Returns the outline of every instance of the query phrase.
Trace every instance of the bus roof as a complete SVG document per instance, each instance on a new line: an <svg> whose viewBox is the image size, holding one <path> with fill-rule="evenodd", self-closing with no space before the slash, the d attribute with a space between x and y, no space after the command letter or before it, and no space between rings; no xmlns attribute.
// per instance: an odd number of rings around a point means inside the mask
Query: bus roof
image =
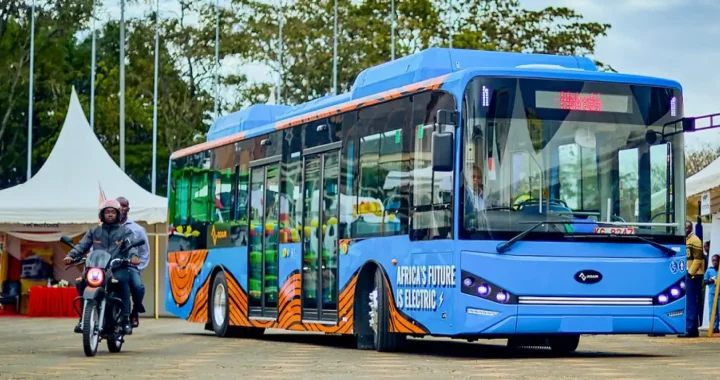
<svg viewBox="0 0 720 380"><path fill-rule="evenodd" d="M385 101L413 93L449 85L453 82L461 83L470 77L481 75L565 79L630 83L681 88L677 82L656 78L623 74L599 72L592 60L582 57L440 48L431 48L423 51L366 69L359 74L349 92L335 96L330 95L295 106L275 105L255 105L217 119L210 128L206 142L174 152L171 157L177 158L265 133Z"/></svg>

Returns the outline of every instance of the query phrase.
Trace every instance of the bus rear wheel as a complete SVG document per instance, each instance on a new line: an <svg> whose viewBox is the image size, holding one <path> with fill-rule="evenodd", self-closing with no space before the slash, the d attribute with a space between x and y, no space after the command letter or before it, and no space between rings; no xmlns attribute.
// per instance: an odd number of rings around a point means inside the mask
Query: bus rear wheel
<svg viewBox="0 0 720 380"><path fill-rule="evenodd" d="M580 335L562 335L560 336L554 336L549 338L548 341L551 351L556 354L561 355L567 355L576 351L579 345Z"/></svg>
<svg viewBox="0 0 720 380"><path fill-rule="evenodd" d="M228 289L227 284L226 277L224 272L219 272L215 277L213 282L212 289L209 300L209 311L212 329L217 337L225 337L257 338L263 335L265 329L234 326L230 326L229 315Z"/></svg>
<svg viewBox="0 0 720 380"><path fill-rule="evenodd" d="M369 321L370 327L373 332L373 337L375 349L379 352L391 352L399 350L402 346L406 339L405 335L390 332L389 298L388 293L391 289L387 289L382 269L378 267L375 273L374 285L373 290L369 293L370 315Z"/></svg>

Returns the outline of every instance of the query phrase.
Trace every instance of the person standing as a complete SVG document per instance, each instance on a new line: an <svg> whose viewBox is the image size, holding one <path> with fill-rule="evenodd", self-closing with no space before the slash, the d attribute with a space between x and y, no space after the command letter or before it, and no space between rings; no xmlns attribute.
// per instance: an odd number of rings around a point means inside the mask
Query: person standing
<svg viewBox="0 0 720 380"><path fill-rule="evenodd" d="M692 222L686 221L685 227L686 237L686 255L687 259L686 288L686 333L678 336L684 338L698 337L699 333L698 329L700 324L699 318L700 298L704 272L704 258L702 241L693 233L693 227Z"/></svg>
<svg viewBox="0 0 720 380"><path fill-rule="evenodd" d="M715 287L716 285L718 273L718 267L720 263L720 255L713 255L711 261L712 265L706 271L704 276L704 280L707 285L709 291L708 295L709 299L708 306L708 314L709 318L712 318L712 313L713 309L718 310L718 309L714 304ZM715 319L713 325L713 333L720 333L720 313L716 312Z"/></svg>
<svg viewBox="0 0 720 380"><path fill-rule="evenodd" d="M145 292L145 288L142 282L141 275L142 271L148 266L150 260L149 243L146 231L144 228L129 218L130 205L128 199L124 197L118 197L117 200L121 206L122 216L121 223L127 228L133 232L136 238L144 239L145 245L138 247L138 255L140 262L135 265L130 265L129 269L130 289L132 294L133 306L131 313L131 318L132 328L139 327L139 313L145 313L143 302Z"/></svg>

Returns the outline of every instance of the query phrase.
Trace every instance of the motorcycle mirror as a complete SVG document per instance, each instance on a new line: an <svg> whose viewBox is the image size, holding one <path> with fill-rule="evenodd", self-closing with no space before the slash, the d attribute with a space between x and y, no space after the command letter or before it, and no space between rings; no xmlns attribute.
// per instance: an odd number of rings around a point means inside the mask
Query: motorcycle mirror
<svg viewBox="0 0 720 380"><path fill-rule="evenodd" d="M74 247L74 245L71 238L67 236L62 236L59 241L71 247Z"/></svg>

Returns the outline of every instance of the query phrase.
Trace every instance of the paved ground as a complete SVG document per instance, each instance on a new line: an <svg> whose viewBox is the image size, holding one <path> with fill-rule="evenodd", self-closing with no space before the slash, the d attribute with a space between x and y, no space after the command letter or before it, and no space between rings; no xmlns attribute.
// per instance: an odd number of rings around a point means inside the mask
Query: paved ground
<svg viewBox="0 0 720 380"><path fill-rule="evenodd" d="M547 351L509 351L504 346L505 341L487 341L478 343L444 340L412 340L407 352L388 354L350 349L342 338L333 336L313 335L271 331L261 340L220 339L202 330L202 326L174 319L142 320L140 329L128 338L121 354L110 354L103 343L97 357L87 359L83 354L80 335L72 333L73 319L58 319L0 318L0 379L111 377L134 378L200 378L313 379L394 378L426 379L499 378L526 379L702 379L715 378L720 364L720 338L683 340L672 337L652 338L646 336L582 337L578 353L568 358L552 358Z"/></svg>

